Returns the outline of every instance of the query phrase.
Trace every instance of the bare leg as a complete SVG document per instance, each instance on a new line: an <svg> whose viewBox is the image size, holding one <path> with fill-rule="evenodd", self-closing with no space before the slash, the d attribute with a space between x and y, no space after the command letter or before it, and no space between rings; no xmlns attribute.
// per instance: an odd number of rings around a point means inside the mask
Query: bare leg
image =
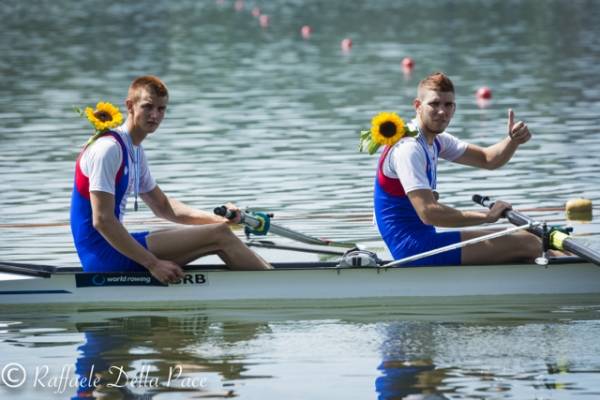
<svg viewBox="0 0 600 400"><path fill-rule="evenodd" d="M164 230L153 232L148 235L147 240L148 249L159 258L170 260L180 265L184 265L202 256L210 254L218 254L231 269L242 270L272 269L270 265L251 250L232 232L228 225L221 223L211 224Z"/></svg>
<svg viewBox="0 0 600 400"><path fill-rule="evenodd" d="M515 262L532 262L537 257L541 255L541 240L536 236L528 232L522 231L505 236L485 241L468 246L462 248L462 264L489 264ZM498 231L499 230L485 230L483 231L461 231L461 238L462 241L478 237Z"/></svg>

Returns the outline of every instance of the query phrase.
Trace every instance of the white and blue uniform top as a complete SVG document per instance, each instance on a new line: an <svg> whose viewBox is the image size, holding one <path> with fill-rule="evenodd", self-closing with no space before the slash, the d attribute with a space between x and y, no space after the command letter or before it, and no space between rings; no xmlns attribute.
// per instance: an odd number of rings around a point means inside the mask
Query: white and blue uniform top
<svg viewBox="0 0 600 400"><path fill-rule="evenodd" d="M428 189L435 190L437 185L437 171L438 159L442 158L449 161L453 161L460 157L465 151L467 147L467 143L446 132L436 135L436 140L439 146L439 154L434 144L428 144L424 135L420 134L415 138L411 137L405 137L401 139L392 147L382 165L384 175L388 177L397 179L401 182L405 193L420 189ZM431 167L432 181L430 185L427 168L428 163Z"/></svg>
<svg viewBox="0 0 600 400"><path fill-rule="evenodd" d="M93 145L88 147L82 155L80 161L81 172L89 178L89 191L101 191L115 195L115 178L122 161L123 153L119 144L110 136L104 136L96 140ZM118 134L124 142L128 154L127 173L129 180L126 192L119 205L120 211L119 216L121 221L125 212L129 196L133 193L138 195L155 189L156 183L150 172L144 150L142 146L134 146L124 124L112 131Z"/></svg>
<svg viewBox="0 0 600 400"><path fill-rule="evenodd" d="M436 135L432 145L426 143L425 136L421 133L416 137L404 137L391 147L386 147L379 159L374 190L374 214L378 230L394 258L399 259L421 253L460 240L460 232L437 232L434 226L424 224L406 194L421 189L435 190L437 186L437 166L439 157L452 161L463 155L468 145L447 132ZM451 265L460 264L462 254L458 251L443 254L434 258L430 257L416 261L412 265Z"/></svg>

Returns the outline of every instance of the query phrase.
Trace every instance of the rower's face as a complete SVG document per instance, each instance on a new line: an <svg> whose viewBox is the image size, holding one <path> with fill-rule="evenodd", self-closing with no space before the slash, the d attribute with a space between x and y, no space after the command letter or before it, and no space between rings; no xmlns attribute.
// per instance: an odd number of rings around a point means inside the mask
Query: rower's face
<svg viewBox="0 0 600 400"><path fill-rule="evenodd" d="M146 89L142 89L138 101L128 103L128 110L132 115L134 128L135 127L142 130L147 133L152 133L158 128L164 118L166 111L168 100L168 96L158 96Z"/></svg>
<svg viewBox="0 0 600 400"><path fill-rule="evenodd" d="M453 117L456 107L454 92L442 92L424 89L419 95L414 104L417 115L424 129L431 133L438 134L444 132Z"/></svg>

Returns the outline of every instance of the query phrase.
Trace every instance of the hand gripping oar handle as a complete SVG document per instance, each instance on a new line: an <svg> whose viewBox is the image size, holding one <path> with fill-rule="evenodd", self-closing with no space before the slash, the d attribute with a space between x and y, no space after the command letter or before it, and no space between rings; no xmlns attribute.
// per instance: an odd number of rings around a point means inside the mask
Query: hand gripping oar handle
<svg viewBox="0 0 600 400"><path fill-rule="evenodd" d="M215 214L226 218L230 220L234 219L239 212L240 218L240 224L245 225L253 230L260 231L264 231L265 235L269 229L269 226L267 225L265 230L265 222L264 218L256 218L252 216L247 214L241 210L237 212L230 209L223 205L224 206L217 207L213 210ZM269 216L264 216L267 218Z"/></svg>
<svg viewBox="0 0 600 400"><path fill-rule="evenodd" d="M241 217L240 223L245 225L252 229L252 230L261 232L261 234L266 234L268 230L274 234L304 243L323 246L332 246L349 248L353 248L357 247L355 243L337 242L316 238L281 226L270 223L270 217L266 215L255 216L244 212L240 210L239 212ZM214 209L215 214L231 219L235 218L235 213L224 206L221 206Z"/></svg>
<svg viewBox="0 0 600 400"><path fill-rule="evenodd" d="M523 214L515 210L509 209L504 212L504 216L513 224L517 225L532 224L528 231L538 236L543 240L547 240L551 247L555 249L568 251L590 262L600 266L600 253L583 245L572 238L566 233L557 229L552 229L548 230L544 229L543 225L537 222ZM493 207L494 203L488 196L474 195L472 199L476 203L489 208Z"/></svg>
<svg viewBox="0 0 600 400"><path fill-rule="evenodd" d="M236 216L236 212L227 208L227 207L223 205L224 206L217 207L213 209L214 214L224 217L230 220L232 219Z"/></svg>
<svg viewBox="0 0 600 400"><path fill-rule="evenodd" d="M508 209L503 212L502 216L507 219L513 224L519 226L531 224L531 228L527 229L531 232L541 237L544 231L540 224L528 217L518 212L511 209ZM488 196L483 196L476 194L472 196L472 200L476 203L490 209L494 206L495 202L491 200Z"/></svg>

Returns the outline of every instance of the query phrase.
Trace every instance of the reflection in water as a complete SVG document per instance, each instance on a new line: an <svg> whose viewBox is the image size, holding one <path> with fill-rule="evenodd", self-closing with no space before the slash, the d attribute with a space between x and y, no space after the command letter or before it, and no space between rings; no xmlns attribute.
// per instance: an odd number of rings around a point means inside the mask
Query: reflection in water
<svg viewBox="0 0 600 400"><path fill-rule="evenodd" d="M381 376L376 379L375 386L379 399L384 400L403 399L411 395L410 399L440 399L444 398L439 391L439 387L445 376L444 371L436 368L433 360L434 356L429 345L433 338L432 331L433 325L429 324L393 323L386 326L384 342L381 347L382 361L378 368L381 372Z"/></svg>
<svg viewBox="0 0 600 400"><path fill-rule="evenodd" d="M266 322L239 322L232 320L213 321L203 313L168 310L157 310L144 315L134 312L124 312L119 316L110 317L118 312L74 311L67 315L54 312L41 314L29 308L29 319L3 313L0 317L0 327L9 328L1 332L0 343L4 354L11 354L16 349L23 346L31 347L39 359L27 369L31 371L46 371L41 380L48 389L44 394L49 395L52 389L65 395L70 393L73 399L93 398L112 399L149 399L164 393L193 393L209 398L237 397L237 381L248 379L270 379L269 375L248 374L248 365L252 365L246 358L229 350L257 340L270 330ZM67 346L77 351L74 366L68 358L58 357L65 349L52 356L58 346ZM15 360L9 356L0 362L0 370L4 363ZM10 345L4 348L3 343Z"/></svg>
<svg viewBox="0 0 600 400"><path fill-rule="evenodd" d="M254 339L264 328L265 324L210 323L205 316L195 315L189 317L137 316L111 319L96 323L75 323L76 330L85 334L85 343L78 348L80 354L76 363L76 372L82 384L75 399L99 395L103 398L118 398L122 396L133 399L149 399L163 392L200 392L207 397L226 397L235 396L235 388L210 389L215 383L208 379L216 373L222 381L240 380L246 370L243 362L227 356L217 358L196 356L193 348L205 346L220 347ZM90 377L97 379L97 385L91 385L85 380Z"/></svg>
<svg viewBox="0 0 600 400"><path fill-rule="evenodd" d="M384 400L405 398L406 396L419 394L422 396L414 396L410 399L432 398L437 389L438 385L443 381L444 376L442 371L436 370L431 360L415 360L411 361L393 360L388 360L382 362L378 369L382 372L383 376L376 378L375 387L380 399Z"/></svg>
<svg viewBox="0 0 600 400"><path fill-rule="evenodd" d="M532 390L540 398L574 398L598 391L600 323L594 317L600 306L591 306L572 315L569 307L549 307L543 320L539 309L533 309L532 320L524 312L512 320L507 313L492 319L485 313L479 319L474 311L452 315L453 322L435 322L435 307L421 309L433 317L417 315L403 319L397 317L406 311L399 306L381 305L359 309L354 305L330 307L262 307L233 307L183 310L158 308L142 313L135 311L85 310L63 308L40 311L30 306L2 310L0 318L0 369L8 362L20 361L32 375L36 367L49 366L49 378L57 378L66 365L67 379L80 383L57 397L119 399L159 398L163 399L240 397L245 398L330 398L333 390L345 398L420 399L471 398L500 399L509 392L514 398L529 398ZM0 385L0 396L6 394L16 399L30 399L33 392L54 399L49 390L32 389L29 385L16 392ZM90 385L85 379L90 378L99 382Z"/></svg>

